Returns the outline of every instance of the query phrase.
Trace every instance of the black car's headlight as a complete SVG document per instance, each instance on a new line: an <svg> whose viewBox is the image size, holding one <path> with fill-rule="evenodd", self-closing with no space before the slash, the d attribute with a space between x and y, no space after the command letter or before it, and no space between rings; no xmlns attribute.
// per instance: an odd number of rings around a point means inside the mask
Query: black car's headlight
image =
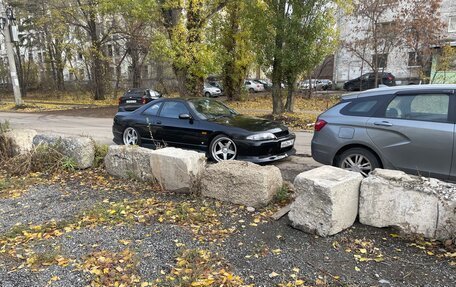
<svg viewBox="0 0 456 287"><path fill-rule="evenodd" d="M260 140L269 140L276 139L276 136L274 134L270 133L259 133L257 134L251 135L247 137L246 138L246 139L251 140L259 141Z"/></svg>

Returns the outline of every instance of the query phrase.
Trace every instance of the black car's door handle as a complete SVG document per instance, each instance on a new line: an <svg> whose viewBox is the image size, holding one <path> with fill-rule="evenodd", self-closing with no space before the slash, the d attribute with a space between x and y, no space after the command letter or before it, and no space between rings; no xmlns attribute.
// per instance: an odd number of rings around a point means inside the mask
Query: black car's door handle
<svg viewBox="0 0 456 287"><path fill-rule="evenodd" d="M393 124L387 121L382 121L380 122L374 122L374 125L380 126L391 127Z"/></svg>

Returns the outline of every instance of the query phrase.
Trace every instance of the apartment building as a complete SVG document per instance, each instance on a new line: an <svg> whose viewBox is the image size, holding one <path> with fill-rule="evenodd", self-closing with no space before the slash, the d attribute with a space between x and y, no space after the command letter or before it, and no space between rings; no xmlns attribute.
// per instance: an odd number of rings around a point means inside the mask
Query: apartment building
<svg viewBox="0 0 456 287"><path fill-rule="evenodd" d="M420 83L420 74L421 66L417 66L415 53L403 45L395 45L388 49L387 53L376 55L370 50L363 51L364 60L370 57L378 57L378 68L383 71L392 73L396 78L397 85L416 84ZM456 62L454 66L455 78L448 76L453 74L451 71L445 71L445 78L438 70L438 64L439 54L443 45L449 45L456 46L456 1L452 0L443 0L440 10L440 16L445 25L441 44L434 47L435 49L433 57L429 59L429 66L432 65L430 80L439 83L456 83ZM334 64L333 79L337 86L341 87L345 81L353 79L372 71L371 67L356 53L352 51L342 44L334 56ZM363 37L362 33L356 28L364 24L358 20L360 19L352 15L347 15L340 13L338 23L340 30L341 43L348 42L353 39L359 39ZM387 1L391 7L382 15L381 24L389 24L393 16L402 7L398 4L394 4L394 1ZM370 25L366 21L364 25Z"/></svg>

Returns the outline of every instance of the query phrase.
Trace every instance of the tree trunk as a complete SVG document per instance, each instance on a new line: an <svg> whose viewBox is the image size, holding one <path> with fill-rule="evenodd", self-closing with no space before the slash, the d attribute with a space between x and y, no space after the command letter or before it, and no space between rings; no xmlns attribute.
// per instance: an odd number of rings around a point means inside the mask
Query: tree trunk
<svg viewBox="0 0 456 287"><path fill-rule="evenodd" d="M238 32L239 28L238 12L239 6L237 5L230 5L228 12L228 21L229 21L227 29L224 34L225 38L222 42L226 52L228 59L224 62L223 69L223 82L224 92L228 99L229 100L234 100L238 96L240 91L240 87L238 87L239 81L237 78L240 76L236 73L236 62L237 58L236 51L236 43L235 36Z"/></svg>
<svg viewBox="0 0 456 287"><path fill-rule="evenodd" d="M287 99L285 107L287 113L288 112L294 112L295 97L294 96L294 89L295 81L290 80L288 81L287 82L288 86L287 89L288 93L287 94Z"/></svg>
<svg viewBox="0 0 456 287"><path fill-rule="evenodd" d="M272 90L273 112L274 116L283 113L283 104L281 96L281 84L283 77L283 54L284 32L284 28L285 8L286 0L279 0L276 13L277 13L277 22L275 23L276 33L275 37L274 58L272 68L272 80L273 86Z"/></svg>
<svg viewBox="0 0 456 287"><path fill-rule="evenodd" d="M62 55L64 55L63 54L60 48L60 44L56 39L55 41L54 47L55 55L54 53L55 66L56 72L55 70L56 76L56 83L57 89L62 92L65 88L64 79L64 73L63 75L64 69L64 63Z"/></svg>
<svg viewBox="0 0 456 287"><path fill-rule="evenodd" d="M130 54L132 62L132 87L135 88L139 88L141 84L141 67L139 61L138 49L135 47L131 47L130 50Z"/></svg>
<svg viewBox="0 0 456 287"><path fill-rule="evenodd" d="M90 33L91 45L91 52L92 68L91 66L92 74L92 81L94 96L94 100L104 100L106 91L105 86L105 80L104 54L97 30L96 15L92 13L89 16L88 24Z"/></svg>

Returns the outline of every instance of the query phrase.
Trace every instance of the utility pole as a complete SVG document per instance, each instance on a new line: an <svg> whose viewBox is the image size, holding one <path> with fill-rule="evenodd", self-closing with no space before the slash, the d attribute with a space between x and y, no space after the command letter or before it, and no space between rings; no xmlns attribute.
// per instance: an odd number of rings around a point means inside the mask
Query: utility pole
<svg viewBox="0 0 456 287"><path fill-rule="evenodd" d="M11 8L6 8L2 0L0 0L0 27L5 37L5 43L11 78L14 93L15 103L17 107L23 105L19 81L16 68L16 63L14 55L13 45L11 31L11 22L14 18L13 13Z"/></svg>

